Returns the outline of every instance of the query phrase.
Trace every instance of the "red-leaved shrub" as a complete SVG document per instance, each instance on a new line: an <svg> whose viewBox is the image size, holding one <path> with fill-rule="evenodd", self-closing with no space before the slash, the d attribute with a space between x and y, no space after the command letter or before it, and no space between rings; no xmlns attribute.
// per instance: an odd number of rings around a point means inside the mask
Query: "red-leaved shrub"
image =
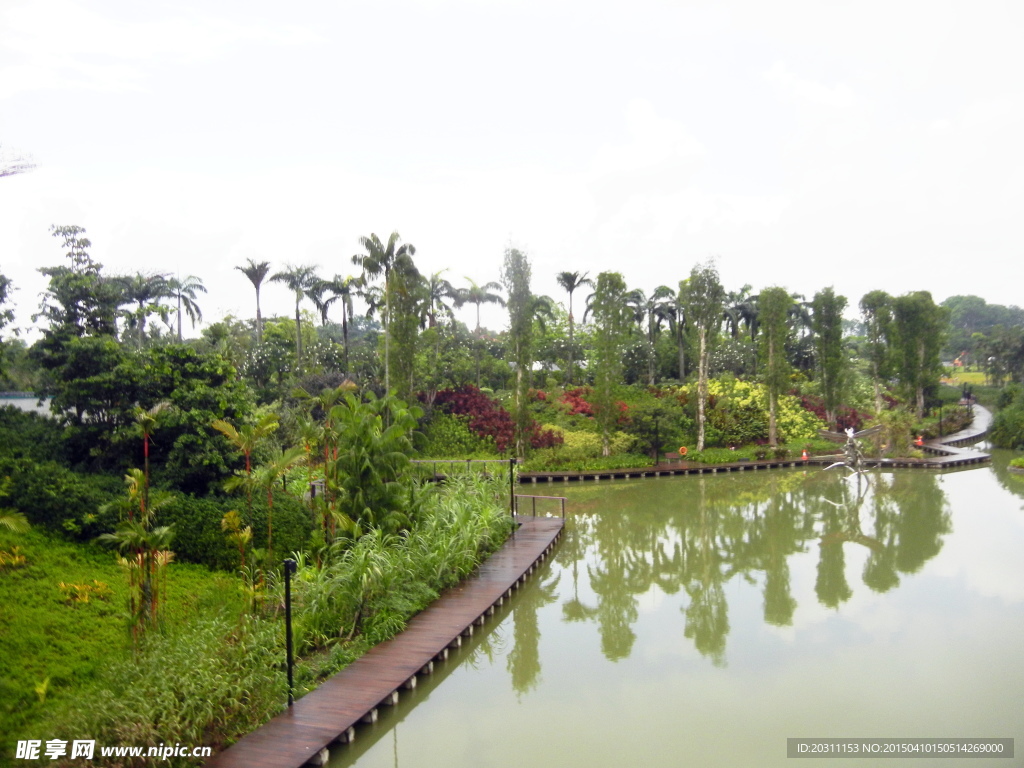
<svg viewBox="0 0 1024 768"><path fill-rule="evenodd" d="M468 417L468 425L471 430L482 437L492 437L499 452L504 453L514 444L515 427L511 415L495 400L471 385L465 385L457 389L440 390L437 394L433 404L446 413ZM564 438L550 430L543 430L537 422L532 421L529 430L531 448L546 448L561 444Z"/></svg>

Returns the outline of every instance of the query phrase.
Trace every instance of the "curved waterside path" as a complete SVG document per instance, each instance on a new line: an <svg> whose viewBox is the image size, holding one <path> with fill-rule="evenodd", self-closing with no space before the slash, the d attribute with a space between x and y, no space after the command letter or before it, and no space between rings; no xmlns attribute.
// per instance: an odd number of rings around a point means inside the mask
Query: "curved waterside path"
<svg viewBox="0 0 1024 768"><path fill-rule="evenodd" d="M520 518L523 528L472 577L411 620L406 631L375 648L274 719L206 763L212 766L299 766L322 758L330 744L351 741L359 721L375 722L378 707L397 703L402 689L415 687L416 675L431 673L434 661L447 659L448 648L457 646L500 605L550 551L562 531L563 522L556 518ZM989 454L957 447L985 437L992 417L987 410L976 406L974 423L967 429L924 445L933 458L910 462L873 462L873 466L892 467L910 466L943 469L987 462ZM520 482L646 477L753 470L778 467L827 466L834 459L818 457L807 462L791 461L739 462L727 465L696 467L676 464L639 470L592 473L523 474Z"/></svg>
<svg viewBox="0 0 1024 768"><path fill-rule="evenodd" d="M667 463L645 468L573 472L524 472L519 475L519 483L562 482L590 480L595 481L617 479L706 474L808 466L828 467L842 456L816 456L805 460L797 459L746 461L713 465L688 462ZM930 456L923 460L908 459L904 460L869 460L864 463L871 468L911 468L950 469L990 462L990 454L972 449L960 447L984 439L989 432L992 416L986 408L974 405L974 420L970 426L956 433L929 441L923 445L923 451Z"/></svg>
<svg viewBox="0 0 1024 768"><path fill-rule="evenodd" d="M280 714L205 763L218 768L298 768L310 761L323 762L331 745L353 740L358 722L375 722L378 707L397 704L401 690L415 688L417 675L432 673L434 663L447 659L449 647L461 646L463 636L473 635L473 626L483 624L550 552L565 526L563 519L520 517L518 531L472 575L445 593L423 611L412 618L403 632L375 647Z"/></svg>

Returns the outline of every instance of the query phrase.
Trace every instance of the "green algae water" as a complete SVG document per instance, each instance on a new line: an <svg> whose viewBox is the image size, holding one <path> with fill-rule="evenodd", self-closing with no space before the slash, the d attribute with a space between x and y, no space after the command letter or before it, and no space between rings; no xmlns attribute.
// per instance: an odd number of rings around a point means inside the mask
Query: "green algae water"
<svg viewBox="0 0 1024 768"><path fill-rule="evenodd" d="M871 474L865 482L815 468L578 484L527 485L521 492L568 496L568 521L555 553L476 635L373 725L361 727L353 744L333 752L331 766L479 767L484 766L788 766L787 738L1015 738L1016 757L983 761L983 765L1024 765L1024 478L1007 472L1008 453L997 453L991 466L957 472L903 471ZM885 766L962 765L967 759L893 759L883 760ZM874 758L855 758L853 764L877 764ZM824 764L833 760L817 758L796 765Z"/></svg>

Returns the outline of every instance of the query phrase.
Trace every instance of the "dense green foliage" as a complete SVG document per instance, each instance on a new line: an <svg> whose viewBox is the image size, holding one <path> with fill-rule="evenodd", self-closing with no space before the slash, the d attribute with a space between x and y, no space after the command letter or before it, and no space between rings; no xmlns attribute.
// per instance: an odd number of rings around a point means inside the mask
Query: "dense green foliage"
<svg viewBox="0 0 1024 768"><path fill-rule="evenodd" d="M1020 449L1024 448L1024 387L1017 385L1006 389L999 399L1000 408L993 420L990 437L994 445L998 447Z"/></svg>
<svg viewBox="0 0 1024 768"><path fill-rule="evenodd" d="M79 692L102 676L109 661L127 653L130 646L124 616L128 587L122 570L108 551L61 540L59 536L36 529L23 535L0 530L0 553L17 548L26 561L22 566L0 568L0 732L5 753L9 742L28 725L46 716L55 706L58 710L77 705ZM177 565L169 570L165 617L168 627L187 626L197 615L225 611L238 613L242 595L229 574L213 575L201 566Z"/></svg>
<svg viewBox="0 0 1024 768"><path fill-rule="evenodd" d="M56 736L89 733L104 743L121 744L174 742L223 745L277 713L285 702L281 619L270 609L240 620L231 616L231 609L217 612L205 591L194 588L192 606L204 609L207 615L186 625L174 624L167 633L150 636L135 656L100 661L111 656L88 646L88 670L68 673L67 683L80 673L93 683L73 700L58 698L46 728ZM297 680L300 694L314 687L320 678L348 664L372 646L400 631L410 617L430 603L440 591L462 579L505 539L511 527L507 511L507 487L503 481L486 481L478 476L452 479L447 487L427 492L419 520L404 537L375 529L350 544L340 541L314 558L300 554L294 588L296 643L300 653L316 652L300 665ZM82 609L117 619L116 600L124 598L120 590L108 599L94 600ZM33 668L22 682L13 682L23 700L31 694L32 675L41 675L46 670ZM269 587L273 598L264 603L268 608L281 600L279 580ZM108 573L115 569L99 560L85 574ZM120 620L106 622L107 632L122 633ZM109 634L104 639L108 648L125 647L126 638L116 643ZM11 727L31 720L18 715ZM70 643L77 629L63 632ZM172 570L172 579L179 578L180 569Z"/></svg>
<svg viewBox="0 0 1024 768"><path fill-rule="evenodd" d="M791 366L785 354L785 348L790 332L787 321L793 301L783 288L773 287L761 292L759 304L759 319L762 326L761 336L760 359L764 371L763 376L767 388L769 420L768 439L771 445L775 446L778 440L777 419L777 407L778 399L787 386Z"/></svg>
<svg viewBox="0 0 1024 768"><path fill-rule="evenodd" d="M535 306L530 286L531 269L528 257L516 248L509 248L505 253L502 276L502 281L508 293L507 305L509 310L510 325L509 336L512 360L515 364L515 385L513 389L512 411L515 428L515 447L517 459L523 460L526 454L529 428L528 396L533 360L533 331Z"/></svg>
<svg viewBox="0 0 1024 768"><path fill-rule="evenodd" d="M873 413L884 429L877 450L895 456L913 455L912 435L956 429L969 416L954 403L969 392L940 385L942 346L1000 394L992 441L1010 447L1024 447L1024 395L1004 381L1024 378L1024 318L1018 308L992 307L976 297L954 297L938 307L923 290L896 297L874 290L860 300L862 324L842 320L846 300L825 288L810 303L782 288L725 290L712 263L696 266L677 288L639 289L618 273L558 273L569 307L532 293L530 257L514 247L506 250L499 283L472 281L463 290L416 268L414 246L371 234L353 260L362 274L321 279L312 268L252 261L238 269L257 291L255 319L220 318L186 340L184 319L201 320L202 281L159 274L110 275L90 255L84 228L54 227L68 261L40 270L49 281L37 316L42 337L31 345L0 337L6 383L49 397L53 418L0 409L0 612L3 647L4 734L52 716L56 734L84 728L120 744L178 740L222 744L280 707L279 561L292 553L301 561L296 587L303 690L397 630L442 589L463 577L508 534L507 490L452 470L448 488L419 484L412 458L519 458L521 470L584 471L648 466L689 445L687 460L713 463L834 451L814 436L825 422L861 427ZM268 279L284 283L294 295L294 316L262 318L260 290ZM508 329L498 334L480 325L481 304L508 306ZM12 284L0 274L0 334L10 325ZM573 292L593 285L581 323L574 317ZM475 328L455 319L455 309L475 308ZM128 627L135 627L136 656L127 660ZM99 552L92 542L102 536L119 552ZM115 556L141 570L122 574Z"/></svg>
<svg viewBox="0 0 1024 768"><path fill-rule="evenodd" d="M708 385L710 356L717 341L720 320L725 293L716 268L712 262L701 266L695 266L685 287L685 314L693 328L697 338L698 374L696 399L697 403L697 433L696 444L698 452L704 449L706 437L706 413L708 397Z"/></svg>
<svg viewBox="0 0 1024 768"><path fill-rule="evenodd" d="M817 293L813 301L813 326L815 337L815 349L822 394L829 428L836 429L837 412L843 403L843 395L847 377L848 364L842 340L842 315L847 303L846 298L835 294L832 288L828 287Z"/></svg>
<svg viewBox="0 0 1024 768"><path fill-rule="evenodd" d="M626 285L621 275L613 272L603 272L598 276L595 291L587 311L592 314L597 337L593 359L594 379L595 383L593 403L595 420L599 426L603 442L603 455L609 456L611 433L618 418L614 397L616 384L621 380L622 360L622 347L627 330L627 318L625 305Z"/></svg>

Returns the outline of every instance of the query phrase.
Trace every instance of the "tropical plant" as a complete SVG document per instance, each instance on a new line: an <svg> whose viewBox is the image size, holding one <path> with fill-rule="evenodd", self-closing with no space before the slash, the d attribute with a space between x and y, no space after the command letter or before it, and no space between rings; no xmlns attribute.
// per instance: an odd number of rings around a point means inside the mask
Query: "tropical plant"
<svg viewBox="0 0 1024 768"><path fill-rule="evenodd" d="M883 407L882 394L882 381L889 378L892 362L892 298L883 291L877 290L865 294L860 303L861 317L865 332L866 356L869 362L874 393L875 413L876 418L880 415Z"/></svg>
<svg viewBox="0 0 1024 768"><path fill-rule="evenodd" d="M171 406L168 401L163 401L146 410L140 406L136 406L134 418L137 430L143 441L144 473L144 495L147 503L150 483L150 450L151 438L158 425L158 419L161 413Z"/></svg>
<svg viewBox="0 0 1024 768"><path fill-rule="evenodd" d="M263 413L255 424L245 424L237 428L225 419L216 419L210 425L219 432L239 451L243 454L245 461L244 475L248 478L252 473L252 454L259 444L279 427L279 420L277 414L271 413ZM251 485L246 485L247 501L250 520L252 503ZM237 485L237 481L233 481L232 486Z"/></svg>
<svg viewBox="0 0 1024 768"><path fill-rule="evenodd" d="M621 380L622 362L622 350L628 330L629 312L626 302L627 295L625 282L619 273L604 272L598 275L595 291L588 299L587 314L593 313L593 324L595 329L593 357L591 361L594 374L594 413L602 435L603 455L609 456L611 435L621 414L615 404L615 388Z"/></svg>
<svg viewBox="0 0 1024 768"><path fill-rule="evenodd" d="M392 272L397 268L412 272L416 271L412 258L416 250L412 243L399 244L401 238L396 230L391 233L385 245L374 232L368 237L360 237L360 243L366 252L352 256L352 262L361 267L366 277L376 277L383 274L384 281L382 321L385 339L385 391L390 391L390 344Z"/></svg>
<svg viewBox="0 0 1024 768"><path fill-rule="evenodd" d="M644 337L648 372L648 386L655 385L656 369L655 341L663 323L667 321L674 313L675 293L666 286L658 286L649 297L640 289L634 289L626 295L625 300L632 310L634 320L638 325Z"/></svg>
<svg viewBox="0 0 1024 768"><path fill-rule="evenodd" d="M200 278L190 275L182 279L178 277L168 278L167 287L170 297L176 300L177 306L176 314L177 338L179 343L183 343L182 326L182 319L183 313L188 316L194 329L197 322L202 322L202 313L197 301L197 293L206 293L207 291Z"/></svg>
<svg viewBox="0 0 1024 768"><path fill-rule="evenodd" d="M253 285L256 293L256 318L255 325L257 346L262 346L263 338L263 328L260 299L261 288L262 284L270 272L270 261L255 262L249 257L245 266L236 266L235 268L243 273Z"/></svg>
<svg viewBox="0 0 1024 768"><path fill-rule="evenodd" d="M358 295L363 285L362 277L336 275L330 280L317 280L307 291L307 295L321 314L322 323L325 327L328 322L328 311L335 302L340 302L342 309L341 319L343 342L343 367L345 371L349 371L349 330L354 314L353 298Z"/></svg>
<svg viewBox="0 0 1024 768"><path fill-rule="evenodd" d="M760 350L763 369L763 377L768 390L769 420L769 444L773 447L778 446L777 413L779 396L783 393L788 382L790 369L785 352L785 345L790 333L787 322L793 301L791 297L783 288L774 287L763 290L759 298L759 318L762 329Z"/></svg>
<svg viewBox="0 0 1024 768"><path fill-rule="evenodd" d="M588 272L570 272L566 271L558 273L556 279L559 285L568 293L569 299L568 313L569 329L569 339L567 369L565 383L571 386L574 376L574 356L575 352L574 335L573 292L584 285L593 287L593 281L588 278Z"/></svg>
<svg viewBox="0 0 1024 768"><path fill-rule="evenodd" d="M136 304L134 310L124 313L128 329L134 328L136 332L135 341L139 349L143 344L148 317L156 313L166 320L169 309L160 302L173 296L166 275L137 273L119 278L122 289L122 302L126 304Z"/></svg>
<svg viewBox="0 0 1024 768"><path fill-rule="evenodd" d="M395 532L406 528L412 523L412 490L407 484L409 458L413 451L412 436L422 412L418 407L408 407L406 403L389 394L379 399L369 391L361 399L346 391L341 401L330 409L330 431L337 452L328 463L327 482L331 498L336 499L340 519L355 532L372 526Z"/></svg>
<svg viewBox="0 0 1024 768"><path fill-rule="evenodd" d="M128 573L129 583L129 612L133 639L137 644L145 631L157 626L160 616L161 598L165 591L161 576L175 554L169 550L174 537L173 526L155 526L156 511L171 500L170 494L150 494L146 487L146 477L140 469L132 468L125 476L126 498L111 504L122 511L122 523L114 532L99 535L99 541L117 548L124 556L119 561Z"/></svg>
<svg viewBox="0 0 1024 768"><path fill-rule="evenodd" d="M495 303L505 307L505 300L498 292L502 287L501 283L492 281L479 285L469 277L464 277L470 284L468 288L458 289L455 300L455 308L460 308L468 303L476 306L476 333L479 334L481 329L480 314L481 305L485 303Z"/></svg>
<svg viewBox="0 0 1024 768"><path fill-rule="evenodd" d="M420 323L421 327L434 328L438 323L438 315L443 314L450 317L452 312L452 304L448 304L448 300L456 301L459 294L449 281L440 277L445 270L439 270L422 279L422 298Z"/></svg>
<svg viewBox="0 0 1024 768"><path fill-rule="evenodd" d="M253 486L263 491L266 495L266 501L268 510L267 519L267 562L273 562L273 513L275 494L275 490L280 483L285 488L284 479L288 472L304 459L305 455L302 447L297 446L286 450L278 448L272 451L270 457L264 462L255 468L250 475L239 476L247 490Z"/></svg>
<svg viewBox="0 0 1024 768"><path fill-rule="evenodd" d="M681 284L680 293L684 295L685 312L697 334L698 357L697 420L697 451L702 451L705 446L705 411L707 406L710 353L717 339L724 298L724 290L721 285L717 269L711 260L692 269L690 278L686 282L685 287Z"/></svg>
<svg viewBox="0 0 1024 768"><path fill-rule="evenodd" d="M468 288L457 289L454 304L454 308L460 308L467 304L473 304L476 308L476 318L474 346L476 366L476 387L481 388L481 362L482 348L480 312L481 305L485 303L493 303L502 306L506 306L504 298L498 292L502 287L500 283L492 281L479 285L469 277L464 277L470 284Z"/></svg>
<svg viewBox="0 0 1024 768"><path fill-rule="evenodd" d="M303 358L302 334L301 325L301 314L300 310L302 299L306 297L307 291L319 281L312 266L288 266L286 269L271 276L270 281L284 283L293 293L295 298L296 348L296 364L302 366Z"/></svg>
<svg viewBox="0 0 1024 768"><path fill-rule="evenodd" d="M528 426L531 420L528 408L528 393L533 362L533 329L536 301L530 289L531 268L527 255L515 248L508 248L505 253L503 265L502 280L508 294L510 356L516 367L513 403L513 419L515 423L515 441L516 455L519 460L524 460L526 455Z"/></svg>
<svg viewBox="0 0 1024 768"><path fill-rule="evenodd" d="M842 342L842 315L847 303L846 297L836 296L830 286L815 294L812 304L813 310L813 325L817 365L826 412L826 420L831 430L836 428L837 411L841 405L847 377L848 362Z"/></svg>
<svg viewBox="0 0 1024 768"><path fill-rule="evenodd" d="M917 291L897 297L893 303L893 333L896 356L895 374L908 398L915 402L915 414L918 419L923 418L925 405L925 390L937 385L941 371L939 353L944 345L949 310L934 303L930 293L926 291Z"/></svg>

